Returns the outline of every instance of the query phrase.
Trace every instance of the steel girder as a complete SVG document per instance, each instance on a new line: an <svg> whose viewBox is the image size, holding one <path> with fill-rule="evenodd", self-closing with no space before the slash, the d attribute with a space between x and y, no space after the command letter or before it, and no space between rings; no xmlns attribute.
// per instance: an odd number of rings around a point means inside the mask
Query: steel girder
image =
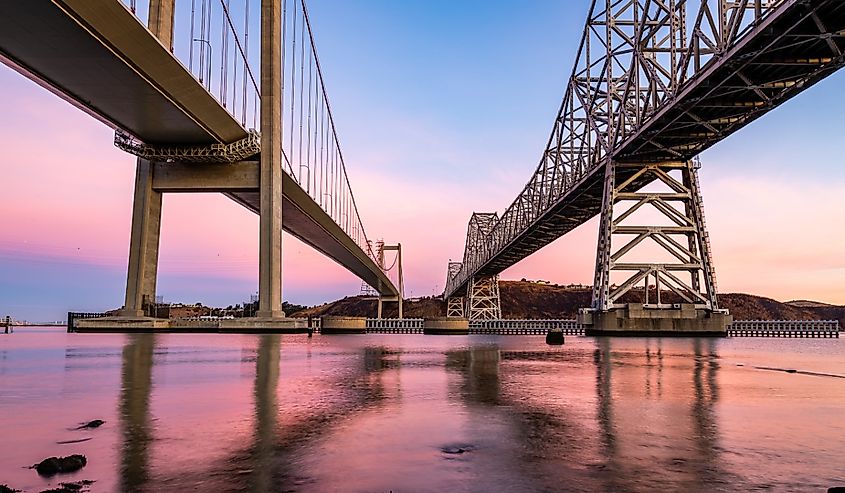
<svg viewBox="0 0 845 493"><path fill-rule="evenodd" d="M480 246L465 252L462 270L447 280L445 296L461 292L475 275L494 275L602 211L602 168L612 161L631 163L686 161L845 65L845 1L829 0L593 0L578 51L576 62L543 156L525 188L499 218Z"/></svg>

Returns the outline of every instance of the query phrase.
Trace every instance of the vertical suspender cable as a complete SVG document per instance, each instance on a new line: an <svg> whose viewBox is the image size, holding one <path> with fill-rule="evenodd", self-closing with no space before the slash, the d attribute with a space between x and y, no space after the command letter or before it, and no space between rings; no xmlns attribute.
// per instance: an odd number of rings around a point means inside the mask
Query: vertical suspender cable
<svg viewBox="0 0 845 493"><path fill-rule="evenodd" d="M299 101L299 135L298 146L300 181L301 179L302 160L303 116L303 100L302 95L303 91L304 71L304 37L302 37L302 30L300 27L300 61L299 70L300 74L299 93L300 94Z"/></svg>
<svg viewBox="0 0 845 493"><path fill-rule="evenodd" d="M296 83L296 65L297 55L296 51L297 39L297 27L296 23L297 17L296 3L294 1L293 8L292 28L291 69L291 87L290 110L290 140L291 158L294 159L294 145L295 137L294 133L295 125L294 121L295 113ZM298 176L298 167L295 176Z"/></svg>
<svg viewBox="0 0 845 493"><path fill-rule="evenodd" d="M221 16L222 24L221 30L222 46L220 77L220 87L221 101L225 109L227 106L227 96L228 74L227 68L228 46L228 24L227 22L228 8L226 8ZM228 7L230 0L226 0L227 7Z"/></svg>
<svg viewBox="0 0 845 493"><path fill-rule="evenodd" d="M244 49L243 58L244 68L243 72L242 103L242 109L241 122L243 126L246 126L247 110L248 106L247 93L247 79L246 75L248 71L249 49L249 21L250 1L246 0L245 8L244 33Z"/></svg>
<svg viewBox="0 0 845 493"><path fill-rule="evenodd" d="M311 159L311 148L312 100L311 96L312 74L312 57L309 50L309 66L308 91L307 104L308 108L307 113L306 142L306 160L308 172L307 179L306 192L311 193L312 184Z"/></svg>
<svg viewBox="0 0 845 493"><path fill-rule="evenodd" d="M190 29L189 50L189 71L193 72L193 55L194 37L195 15L195 4L196 0L192 0L191 7L191 25Z"/></svg>
<svg viewBox="0 0 845 493"><path fill-rule="evenodd" d="M318 103L317 92L317 81L315 77L314 86L314 103L313 107L314 113L314 137L313 142L314 150L313 154L314 158L313 165L315 167L314 180L314 191L315 195L318 194L318 176L316 172L317 164L317 113L318 115L317 107ZM312 70L312 60L309 58L309 74ZM313 53L313 46L312 51Z"/></svg>
<svg viewBox="0 0 845 493"><path fill-rule="evenodd" d="M284 128L284 114L285 100L284 96L285 92L285 85L286 41L287 19L287 0L283 0L282 5L282 19L281 66L281 84L280 113L280 122L282 126L280 133L282 140L281 144L283 159L286 159L284 136L285 135ZM284 170L284 166L282 163L282 167Z"/></svg>
<svg viewBox="0 0 845 493"><path fill-rule="evenodd" d="M205 67L204 63L205 43L201 41L206 39L205 38L206 10L207 0L201 0L200 32L200 37L197 39L200 40L199 47L199 80L202 85L204 79Z"/></svg>
<svg viewBox="0 0 845 493"><path fill-rule="evenodd" d="M238 56L236 55L232 57L233 65L232 63L233 72L232 109L233 113L237 111L238 106L237 102L238 90ZM237 43L237 33L233 31L233 36ZM246 71L244 74L244 79L246 79Z"/></svg>
<svg viewBox="0 0 845 493"><path fill-rule="evenodd" d="M208 15L207 20L206 33L204 37L207 41L208 54L206 58L207 66L207 90L212 93L212 68L213 62L212 57L213 55L211 45L211 30L213 11L213 7L212 0L208 0Z"/></svg>
<svg viewBox="0 0 845 493"><path fill-rule="evenodd" d="M358 235L363 231L358 231L361 227L356 205L351 189L339 145L337 144L338 155L340 160L340 166L343 171L344 193L348 195L346 202L350 202L347 206L347 221L352 221L356 229L352 232L359 241L359 245L366 249L360 242L363 239ZM320 87L328 106L328 99L326 93L319 61L313 41L313 35L308 17L307 9L305 5L305 0L300 0L300 4L302 8L302 15L305 25L303 29L307 26L317 72L317 76L320 83ZM331 110L329 104L328 108L332 134L336 134L336 130L334 127L333 118L331 118ZM356 214L354 218L351 217L352 213Z"/></svg>
<svg viewBox="0 0 845 493"><path fill-rule="evenodd" d="M320 134L320 160L321 180L319 197L321 198L320 203L325 210L326 204L326 199L325 195L327 191L325 187L326 177L326 170L324 164L324 153L326 149L325 142L325 115L324 106L321 99Z"/></svg>

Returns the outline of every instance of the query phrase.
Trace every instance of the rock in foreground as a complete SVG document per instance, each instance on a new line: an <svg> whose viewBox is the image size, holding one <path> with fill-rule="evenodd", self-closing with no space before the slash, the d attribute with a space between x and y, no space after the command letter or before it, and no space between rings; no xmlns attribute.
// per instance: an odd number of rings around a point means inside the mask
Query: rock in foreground
<svg viewBox="0 0 845 493"><path fill-rule="evenodd" d="M76 454L65 457L50 457L45 459L35 466L35 468L39 475L50 476L59 473L67 473L76 471L82 469L87 463L87 458L83 455Z"/></svg>
<svg viewBox="0 0 845 493"><path fill-rule="evenodd" d="M75 429L78 429L76 430L87 429L97 428L106 422L100 419L96 419L85 423Z"/></svg>
<svg viewBox="0 0 845 493"><path fill-rule="evenodd" d="M44 490L40 493L80 493L89 491L89 486L95 482L92 480L83 480L81 481L64 483L60 483L60 487Z"/></svg>

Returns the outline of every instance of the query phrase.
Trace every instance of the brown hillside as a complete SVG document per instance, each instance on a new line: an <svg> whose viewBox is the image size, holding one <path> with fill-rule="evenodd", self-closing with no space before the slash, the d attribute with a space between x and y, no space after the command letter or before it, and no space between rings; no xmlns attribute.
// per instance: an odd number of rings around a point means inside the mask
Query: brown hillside
<svg viewBox="0 0 845 493"><path fill-rule="evenodd" d="M503 317L511 319L540 318L551 318L574 319L579 308L589 306L591 299L591 288L584 286L564 286L549 284L541 284L529 281L503 281L499 282ZM845 327L845 306L826 305L821 303L803 302L798 306L793 303L783 303L772 299L741 293L719 294L720 307L729 309L736 320L758 319L763 320L788 319L799 320L839 320L840 326ZM335 315L376 317L376 300L357 296L347 298L290 314L295 317ZM404 315L409 318L420 318L445 315L445 302L436 298L429 297L405 302ZM385 304L384 317L389 318L399 315L395 303ZM637 301L642 295L642 291L631 293L629 301ZM662 295L667 302L676 302L671 294L667 293Z"/></svg>
<svg viewBox="0 0 845 493"><path fill-rule="evenodd" d="M354 296L295 312L289 316L296 317L318 317L326 315L343 316L353 316L373 318L377 316L377 301L370 297ZM437 298L425 297L415 301L405 300L403 307L403 315L407 318L421 318L445 315L445 302ZM383 317L388 318L398 317L398 307L396 303L385 303Z"/></svg>
<svg viewBox="0 0 845 493"><path fill-rule="evenodd" d="M500 281L500 295L503 314L503 318L517 319L538 318L561 319L574 319L579 308L590 306L591 299L591 288L580 286L563 286L548 284L540 284L528 281Z"/></svg>
<svg viewBox="0 0 845 493"><path fill-rule="evenodd" d="M814 309L794 306L771 299L742 293L727 293L718 296L720 307L729 309L734 318L739 320L764 319L812 320L820 318L812 311Z"/></svg>

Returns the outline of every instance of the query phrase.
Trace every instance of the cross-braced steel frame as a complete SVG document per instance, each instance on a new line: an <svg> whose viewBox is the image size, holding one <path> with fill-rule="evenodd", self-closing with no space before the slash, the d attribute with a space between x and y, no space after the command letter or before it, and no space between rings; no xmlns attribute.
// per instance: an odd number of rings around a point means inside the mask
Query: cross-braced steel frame
<svg viewBox="0 0 845 493"><path fill-rule="evenodd" d="M496 320L501 319L501 307L499 289L499 275L475 278L468 286L466 315L469 320Z"/></svg>
<svg viewBox="0 0 845 493"><path fill-rule="evenodd" d="M479 276L467 284L466 296L451 296L447 298L447 316L454 317L466 317L472 320L497 319L501 318L501 308L498 279L498 275L492 276ZM447 274L447 283L460 273L467 262L480 257L480 252L486 248L486 240L498 220L498 213L473 213L468 224L463 262L449 262Z"/></svg>
<svg viewBox="0 0 845 493"><path fill-rule="evenodd" d="M492 319L501 318L500 298L499 294L498 275L492 276L479 276L473 279L467 286L465 316L471 320ZM459 269L475 259L479 258L481 253L486 247L486 241L498 220L498 213L473 213L468 224L463 263L457 264L454 268ZM450 274L454 265L450 264ZM457 314L457 308L453 311Z"/></svg>
<svg viewBox="0 0 845 493"><path fill-rule="evenodd" d="M458 317L462 318L465 317L465 311L464 307L465 299L464 297L451 297L447 299L447 317Z"/></svg>
<svg viewBox="0 0 845 493"><path fill-rule="evenodd" d="M640 170L626 165L687 162L711 146L845 65L845 2L836 0L596 0L592 1L572 74L539 166L519 195L491 227L482 240L466 250L460 271L448 278L444 294L447 298L463 292L474 278L495 275L596 215L605 212L604 185L607 167L620 163L610 171L621 184ZM703 296L713 305L710 291ZM695 296L696 304L708 303Z"/></svg>
<svg viewBox="0 0 845 493"><path fill-rule="evenodd" d="M458 317L462 318L465 317L465 298L462 296L454 296L447 298L447 317ZM459 273L461 269L462 263L460 262L452 262L450 261L448 265L447 276L447 281Z"/></svg>
<svg viewBox="0 0 845 493"><path fill-rule="evenodd" d="M652 308L673 308L673 304L664 302L663 290L670 291L679 302L694 304L696 308L711 310L717 309L716 288L709 242L706 231L697 175L697 161L650 164L611 164L605 168L605 184L596 260L592 304L592 309L605 311L623 307L622 298L635 287L641 287L643 295L640 301ZM647 257L654 259L661 253L670 260L659 262L629 261L631 254L650 247ZM660 183L660 191L642 191L643 182ZM629 177L618 180L616 170L628 168L634 171ZM617 272L623 277L614 283L610 277Z"/></svg>

